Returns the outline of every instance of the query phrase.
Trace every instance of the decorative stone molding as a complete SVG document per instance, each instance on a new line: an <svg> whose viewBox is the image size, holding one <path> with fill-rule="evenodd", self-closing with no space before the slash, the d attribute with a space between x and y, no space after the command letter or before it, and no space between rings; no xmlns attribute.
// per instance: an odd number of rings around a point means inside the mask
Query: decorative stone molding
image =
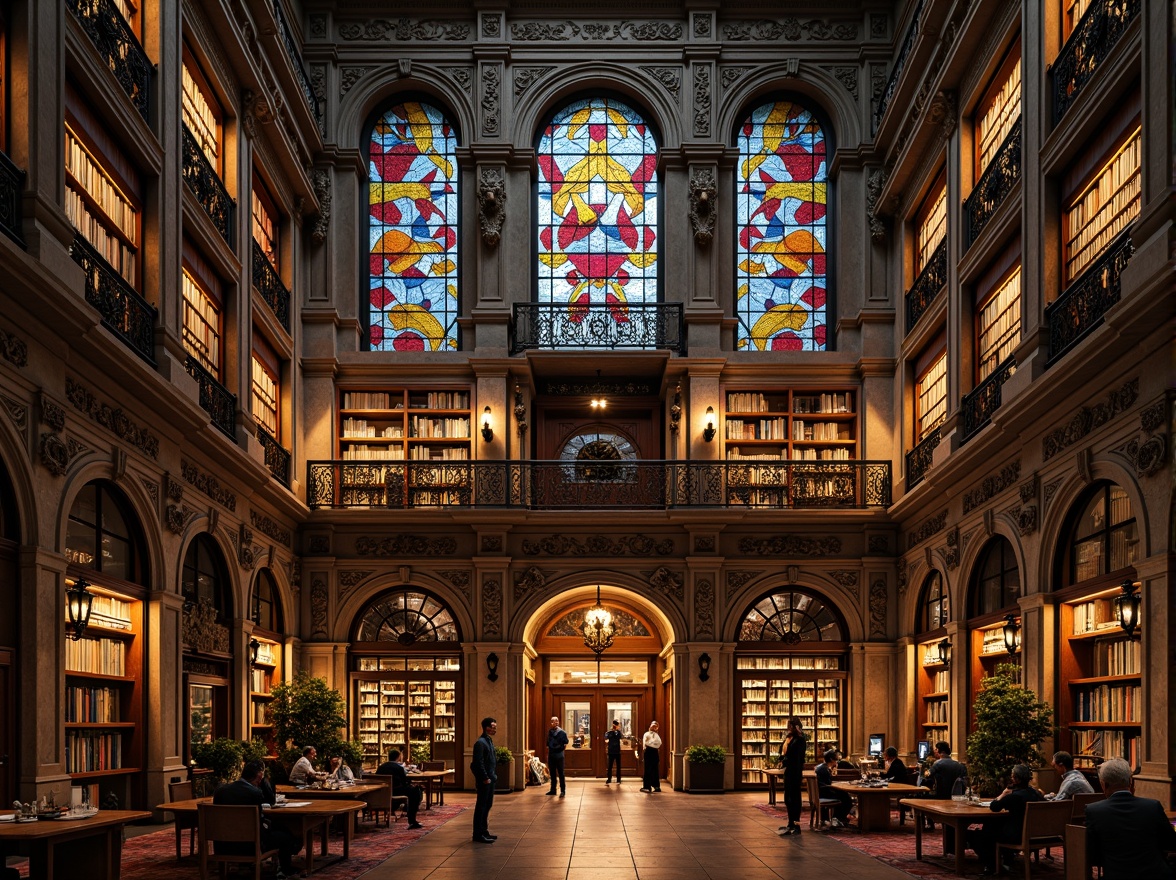
<svg viewBox="0 0 1176 880"><path fill-rule="evenodd" d="M713 14L709 12L691 12L693 35L695 39L706 40L711 38L713 34Z"/></svg>
<svg viewBox="0 0 1176 880"><path fill-rule="evenodd" d="M309 33L311 37L319 39L325 39L327 35L327 19L325 15L319 14L314 14L309 16Z"/></svg>
<svg viewBox="0 0 1176 880"><path fill-rule="evenodd" d="M250 521L254 528L263 534L286 547L291 546L292 534L289 530L284 529L274 520L254 510L250 510Z"/></svg>
<svg viewBox="0 0 1176 880"><path fill-rule="evenodd" d="M945 509L942 513L925 521L917 530L908 535L908 549L912 549L923 541L941 531L946 527L947 512Z"/></svg>
<svg viewBox="0 0 1176 880"><path fill-rule="evenodd" d="M681 600L684 593L684 579L682 574L670 570L663 566L650 573L648 577L650 586L668 595Z"/></svg>
<svg viewBox="0 0 1176 880"><path fill-rule="evenodd" d="M965 494L963 502L963 511L967 513L979 507L992 498L1010 487L1020 479L1021 461L1017 460L1002 468L999 473L987 477L979 487Z"/></svg>
<svg viewBox="0 0 1176 880"><path fill-rule="evenodd" d="M534 83L556 68L552 66L544 66L540 67L524 67L516 68L513 75L514 95L518 97L525 93Z"/></svg>
<svg viewBox="0 0 1176 880"><path fill-rule="evenodd" d="M654 66L641 66L641 70L660 83L675 100L680 99L681 73L680 67Z"/></svg>
<svg viewBox="0 0 1176 880"><path fill-rule="evenodd" d="M5 396L0 395L0 402L9 418L13 423L23 436L28 426L28 410L26 406Z"/></svg>
<svg viewBox="0 0 1176 880"><path fill-rule="evenodd" d="M98 401L96 397L79 384L67 378L66 383L66 395L71 404L78 410L153 460L157 459L159 450L159 439L145 428L139 428L124 412L121 408L117 409Z"/></svg>
<svg viewBox="0 0 1176 880"><path fill-rule="evenodd" d="M1156 435L1141 441L1138 437L1119 447L1115 451L1127 458L1139 477L1151 476L1161 471L1167 457L1167 435Z"/></svg>
<svg viewBox="0 0 1176 880"><path fill-rule="evenodd" d="M955 92L950 90L941 90L936 93L929 106L925 120L928 125L939 127L941 138L948 138L955 129L958 119L958 106Z"/></svg>
<svg viewBox="0 0 1176 880"><path fill-rule="evenodd" d="M870 37L873 39L885 39L888 34L888 16L884 13L871 13L869 17L870 25Z"/></svg>
<svg viewBox="0 0 1176 880"><path fill-rule="evenodd" d="M1042 441L1042 459L1046 461L1084 437L1096 428L1108 422L1134 404L1139 392L1139 379L1135 378L1109 393L1106 400L1092 407L1081 407L1067 424L1050 432Z"/></svg>
<svg viewBox="0 0 1176 880"><path fill-rule="evenodd" d="M1025 504L1030 503L1036 499L1039 485L1037 474L1034 472L1028 479L1019 486L1018 492L1021 502Z"/></svg>
<svg viewBox="0 0 1176 880"><path fill-rule="evenodd" d="M1142 431L1150 433L1157 431L1164 427L1168 403L1167 399L1163 398L1146 407L1140 411L1140 426Z"/></svg>
<svg viewBox="0 0 1176 880"><path fill-rule="evenodd" d="M495 136L499 133L500 121L500 92L502 73L498 62L482 63L480 70L480 75L482 94L480 104L482 111L482 134L488 136Z"/></svg>
<svg viewBox="0 0 1176 880"><path fill-rule="evenodd" d="M512 40L519 42L565 42L577 39L589 41L673 42L683 40L685 30L681 22L659 21L583 22L579 23L569 20L561 22L542 22L538 21L514 22L510 26Z"/></svg>
<svg viewBox="0 0 1176 880"><path fill-rule="evenodd" d="M308 547L308 552L313 555L331 555L331 540L329 535L319 534L309 536Z"/></svg>
<svg viewBox="0 0 1176 880"><path fill-rule="evenodd" d="M763 573L762 571L742 570L727 571L727 596L729 597L746 585L750 581Z"/></svg>
<svg viewBox="0 0 1176 880"><path fill-rule="evenodd" d="M859 575L857 571L851 570L832 570L828 573L833 580L856 595L858 593Z"/></svg>
<svg viewBox="0 0 1176 880"><path fill-rule="evenodd" d="M483 536L481 540L481 552L486 553L498 553L502 552L503 546L502 538L498 536Z"/></svg>
<svg viewBox="0 0 1176 880"><path fill-rule="evenodd" d="M72 437L67 437L65 441L69 463L71 464L79 457L93 451L90 447L84 444ZM116 449L115 452L120 455L125 462L126 453L120 449ZM125 467L121 473L117 473L117 480L125 473Z"/></svg>
<svg viewBox="0 0 1176 880"><path fill-rule="evenodd" d="M520 42L565 42L581 34L580 28L572 21L566 20L562 22L513 22L510 27L512 41Z"/></svg>
<svg viewBox="0 0 1176 880"><path fill-rule="evenodd" d="M167 529L177 535L182 535L186 528L189 521L196 515L197 511L181 504L168 504L164 510L163 522Z"/></svg>
<svg viewBox="0 0 1176 880"><path fill-rule="evenodd" d="M506 214L505 209L507 199L504 174L497 168L482 168L478 188L479 221L482 240L487 247L496 247L499 243Z"/></svg>
<svg viewBox="0 0 1176 880"><path fill-rule="evenodd" d="M42 390L38 395L41 422L54 431L59 432L63 430L65 425L65 412L62 407Z"/></svg>
<svg viewBox="0 0 1176 880"><path fill-rule="evenodd" d="M888 169L882 168L875 168L870 173L867 180L867 213L869 220L870 237L873 243L880 245L886 244L887 238L887 231L886 226L879 213L880 208L879 203L880 196L886 185L889 175Z"/></svg>
<svg viewBox="0 0 1176 880"><path fill-rule="evenodd" d="M449 22L427 19L414 20L407 18L394 19L372 19L365 22L349 22L338 25L339 38L348 42L362 41L403 43L411 41L432 42L455 42L469 39L472 29L470 24L462 22Z"/></svg>
<svg viewBox="0 0 1176 880"><path fill-rule="evenodd" d="M543 383L542 393L554 396L606 395L614 397L625 396L648 396L656 393L656 387L649 382L590 380L588 381L550 381Z"/></svg>
<svg viewBox="0 0 1176 880"><path fill-rule="evenodd" d="M311 629L311 639L325 639L327 636L328 594L326 581L320 577L315 577L312 581L310 595Z"/></svg>
<svg viewBox="0 0 1176 880"><path fill-rule="evenodd" d="M1030 504L1018 508L1015 514L1019 532L1023 537L1036 531L1038 522L1038 510L1036 504Z"/></svg>
<svg viewBox="0 0 1176 880"><path fill-rule="evenodd" d="M885 66L880 64L870 65L871 91L871 102L873 106L877 106L885 90L887 79L887 74Z"/></svg>
<svg viewBox="0 0 1176 880"><path fill-rule="evenodd" d="M514 598L516 602L529 593L542 590L546 585L546 576L539 568L532 566L516 574L514 588Z"/></svg>
<svg viewBox="0 0 1176 880"><path fill-rule="evenodd" d="M68 471L69 454L65 444L57 433L47 432L40 435L39 455L41 464L54 476L62 476Z"/></svg>
<svg viewBox="0 0 1176 880"><path fill-rule="evenodd" d="M833 66L827 68L837 81L843 85L856 102L858 101L859 92L858 87L858 68L854 66Z"/></svg>
<svg viewBox="0 0 1176 880"><path fill-rule="evenodd" d="M503 600L501 582L496 578L488 578L483 581L482 588L483 623L483 636L488 639L496 639L501 637L502 631L502 614Z"/></svg>
<svg viewBox="0 0 1176 880"><path fill-rule="evenodd" d="M22 368L28 365L28 352L27 343L19 337L0 328L0 356L14 365Z"/></svg>
<svg viewBox="0 0 1176 880"><path fill-rule="evenodd" d="M217 609L206 599L197 603L185 605L182 617L181 634L183 643L195 651L202 653L229 653L229 628L217 622L218 614Z"/></svg>
<svg viewBox="0 0 1176 880"><path fill-rule="evenodd" d="M946 537L946 547L943 554L944 564L948 570L954 570L958 567L960 559L960 535L958 527L947 532Z"/></svg>
<svg viewBox="0 0 1176 880"><path fill-rule="evenodd" d="M250 571L254 568L257 557L257 553L253 544L253 530L240 523L238 532L234 538L233 542L237 549L239 565L243 568Z"/></svg>
<svg viewBox="0 0 1176 880"><path fill-rule="evenodd" d="M364 77L368 72L368 67L342 67L340 77L340 96L344 95Z"/></svg>
<svg viewBox="0 0 1176 880"><path fill-rule="evenodd" d="M472 93L473 77L471 68L467 67L455 67L452 66L440 68L444 73L468 95Z"/></svg>
<svg viewBox="0 0 1176 880"><path fill-rule="evenodd" d="M158 508L160 493L160 488L159 484L146 478L141 477L140 482L151 498L153 507Z"/></svg>
<svg viewBox="0 0 1176 880"><path fill-rule="evenodd" d="M314 111L316 120L321 134L325 133L325 112L327 101L326 85L327 65L323 64L311 64L309 75L311 90L317 101ZM301 215L301 208L296 213Z"/></svg>
<svg viewBox="0 0 1176 880"><path fill-rule="evenodd" d="M437 571L437 574L447 580L451 585L460 590L467 600L471 599L470 592L471 573L467 570L463 569L443 569Z"/></svg>
<svg viewBox="0 0 1176 880"><path fill-rule="evenodd" d="M721 85L724 90L728 89L754 68L741 66L728 66L721 68L720 79Z"/></svg>
<svg viewBox="0 0 1176 880"><path fill-rule="evenodd" d="M897 561L896 566L896 584L899 596L905 595L908 582L908 565L907 561L904 557L900 557Z"/></svg>
<svg viewBox="0 0 1176 880"><path fill-rule="evenodd" d="M710 536L696 536L694 542L694 553L711 553L715 552L716 546L716 542L714 538Z"/></svg>
<svg viewBox="0 0 1176 880"><path fill-rule="evenodd" d="M885 581L880 578L874 580L870 588L869 599L870 635L871 639L884 639L886 635L887 595Z"/></svg>
<svg viewBox="0 0 1176 880"><path fill-rule="evenodd" d="M451 556L456 553L457 545L453 538L431 538L423 536L401 533L396 535L380 538L365 536L358 538L356 542L356 555L363 557L385 558L395 556Z"/></svg>
<svg viewBox="0 0 1176 880"><path fill-rule="evenodd" d="M1064 481L1064 478L1058 478L1045 485L1043 493L1044 510L1048 511L1052 501L1055 496L1057 491Z"/></svg>
<svg viewBox="0 0 1176 880"><path fill-rule="evenodd" d="M869 553L873 553L884 554L889 552L889 541L887 536L883 535L872 535L868 537L867 548Z"/></svg>
<svg viewBox="0 0 1176 880"><path fill-rule="evenodd" d="M711 109L711 79L710 66L704 63L694 64L693 73L693 87L694 109L693 134L697 137L704 137L709 136L711 127L710 119Z"/></svg>
<svg viewBox="0 0 1176 880"><path fill-rule="evenodd" d="M348 570L339 572L338 577L339 588L338 593L341 602L352 589L373 573L367 570Z"/></svg>
<svg viewBox="0 0 1176 880"><path fill-rule="evenodd" d="M321 244L325 241L328 233L332 204L332 179L330 171L324 168L316 168L313 173L313 186L319 210L311 235L316 243Z"/></svg>
<svg viewBox="0 0 1176 880"><path fill-rule="evenodd" d="M235 512L237 500L235 494L222 487L215 476L203 473L195 466L181 459L181 472L185 482L192 486L231 512Z"/></svg>
<svg viewBox="0 0 1176 880"><path fill-rule="evenodd" d="M713 584L708 578L702 578L697 581L694 593L694 606L696 630L696 634L699 639L713 639L715 635L714 613L715 593Z"/></svg>
<svg viewBox="0 0 1176 880"><path fill-rule="evenodd" d="M645 535L636 535L614 538L604 535L592 535L583 540L562 534L555 534L536 540L524 539L521 548L524 555L573 556L599 556L603 557L632 556L667 556L674 552L674 543L672 539L657 540Z"/></svg>
<svg viewBox="0 0 1176 880"><path fill-rule="evenodd" d="M713 169L701 168L692 172L689 187L689 216L696 244L700 246L709 246L713 239L717 211L716 210L717 184Z"/></svg>
<svg viewBox="0 0 1176 880"><path fill-rule="evenodd" d="M762 556L777 555L804 557L816 557L840 554L842 548L841 539L832 536L820 538L786 534L769 538L759 539L747 537L740 539L738 545L740 553L747 555L758 555Z"/></svg>
<svg viewBox="0 0 1176 880"><path fill-rule="evenodd" d="M502 34L502 24L501 15L496 12L483 12L480 17L481 19L481 37L489 39L498 39Z"/></svg>
<svg viewBox="0 0 1176 880"><path fill-rule="evenodd" d="M726 22L722 28L723 39L734 42L761 41L785 41L790 43L804 40L817 41L856 41L858 37L857 23L848 21L836 22L814 19L802 23L798 19L789 17L781 20L764 19Z"/></svg>

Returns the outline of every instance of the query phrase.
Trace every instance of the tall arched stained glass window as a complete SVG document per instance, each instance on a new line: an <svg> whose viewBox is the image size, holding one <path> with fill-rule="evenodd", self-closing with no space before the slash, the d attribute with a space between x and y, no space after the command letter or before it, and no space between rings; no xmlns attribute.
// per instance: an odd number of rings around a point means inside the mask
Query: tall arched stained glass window
<svg viewBox="0 0 1176 880"><path fill-rule="evenodd" d="M817 351L826 349L827 166L825 132L809 109L783 99L755 108L738 132L737 198L737 347L742 350L773 351Z"/></svg>
<svg viewBox="0 0 1176 880"><path fill-rule="evenodd" d="M538 302L568 307L550 318L557 328L553 340L558 347L606 346L611 342L640 347L654 340L654 317L630 306L658 302L657 143L645 120L630 107L612 98L589 98L573 102L555 114L541 136L538 147Z"/></svg>
<svg viewBox="0 0 1176 880"><path fill-rule="evenodd" d="M455 129L438 108L419 102L402 102L385 109L373 125L369 145L369 349L374 350L407 351L444 351L457 349L458 282L457 222L458 218L457 137Z"/></svg>

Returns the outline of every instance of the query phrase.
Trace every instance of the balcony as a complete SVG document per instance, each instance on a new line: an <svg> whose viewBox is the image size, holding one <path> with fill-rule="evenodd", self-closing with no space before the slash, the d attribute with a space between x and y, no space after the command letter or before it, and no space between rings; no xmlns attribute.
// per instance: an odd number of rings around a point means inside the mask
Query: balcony
<svg viewBox="0 0 1176 880"><path fill-rule="evenodd" d="M156 363L154 357L154 332L157 310L139 295L113 267L109 265L80 233L75 233L70 249L70 255L83 270L85 277L85 299L99 311L103 324L120 339L137 355L153 367Z"/></svg>
<svg viewBox="0 0 1176 880"><path fill-rule="evenodd" d="M1053 93L1053 125L1057 125L1088 82L1092 79L1102 63L1111 53L1122 36L1141 11L1141 0L1093 0L1064 45L1050 71Z"/></svg>
<svg viewBox="0 0 1176 880"><path fill-rule="evenodd" d="M921 316L926 312L947 283L947 244L945 239L937 248L906 295L906 332L910 333Z"/></svg>
<svg viewBox="0 0 1176 880"><path fill-rule="evenodd" d="M941 427L936 427L918 444L906 454L906 480L908 492L921 483L932 464L932 453L940 443Z"/></svg>
<svg viewBox="0 0 1176 880"><path fill-rule="evenodd" d="M1049 330L1049 355L1047 366L1053 364L1101 323L1106 312L1119 301L1121 293L1121 273L1132 257L1134 250L1129 230L1120 235L1094 263L1052 303L1046 307L1045 315Z"/></svg>
<svg viewBox="0 0 1176 880"><path fill-rule="evenodd" d="M290 294L259 244L254 240L252 244L252 283L277 318L282 327L290 333Z"/></svg>
<svg viewBox="0 0 1176 880"><path fill-rule="evenodd" d="M280 445L279 441L258 424L257 431L257 437L263 449L266 466L274 478L284 486L289 487L290 479L291 453Z"/></svg>
<svg viewBox="0 0 1176 880"><path fill-rule="evenodd" d="M296 78L303 93L313 117L317 119L319 114L318 100L314 93L304 67L299 49L287 23L281 5L281 0L274 0L274 12L279 34L283 43L292 66Z"/></svg>
<svg viewBox="0 0 1176 880"><path fill-rule="evenodd" d="M965 201L963 213L964 227L964 252L979 238L986 226L1020 178L1021 172L1021 119L1018 118L997 152Z"/></svg>
<svg viewBox="0 0 1176 880"><path fill-rule="evenodd" d="M199 389L199 404L210 416L212 423L236 443L236 395L231 393L190 354L186 363L187 372L198 381Z"/></svg>
<svg viewBox="0 0 1176 880"><path fill-rule="evenodd" d="M104 59L120 85L144 120L149 120L150 86L154 68L134 33L116 6L109 0L67 0L67 6L93 44L99 55Z"/></svg>
<svg viewBox="0 0 1176 880"><path fill-rule="evenodd" d="M15 165L4 152L0 152L0 230L23 248L27 247L21 235L21 213L22 195L26 173Z"/></svg>
<svg viewBox="0 0 1176 880"><path fill-rule="evenodd" d="M856 510L887 507L891 501L891 466L889 462L846 461L765 463L631 460L627 461L320 461L308 463L308 502L311 508L344 509L450 507L544 510L620 509L627 510L665 510L673 508L838 509Z"/></svg>
<svg viewBox="0 0 1176 880"><path fill-rule="evenodd" d="M529 350L649 350L666 349L684 353L683 307L681 303L654 303L620 304L596 303L576 305L532 302L514 304L511 353L516 354Z"/></svg>
<svg viewBox="0 0 1176 880"><path fill-rule="evenodd" d="M228 244L233 249L233 222L235 203L228 193L216 172L207 159L191 131L185 124L182 128L183 171L184 182L212 221L217 230Z"/></svg>
<svg viewBox="0 0 1176 880"><path fill-rule="evenodd" d="M920 1L912 16L900 50L896 58L889 78L885 88L880 97L873 114L873 131L877 132L885 116L886 111L897 89L898 83L917 36L923 7L923 0Z"/></svg>
<svg viewBox="0 0 1176 880"><path fill-rule="evenodd" d="M1015 357L1009 357L1003 362L971 392L963 397L961 404L961 425L962 435L961 444L969 439L989 423L993 414L1001 406L1001 388L1006 380L1016 372Z"/></svg>

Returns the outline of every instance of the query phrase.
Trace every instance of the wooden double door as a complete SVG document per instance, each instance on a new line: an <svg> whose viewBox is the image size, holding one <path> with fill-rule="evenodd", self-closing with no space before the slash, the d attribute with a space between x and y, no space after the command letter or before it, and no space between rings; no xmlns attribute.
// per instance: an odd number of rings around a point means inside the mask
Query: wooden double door
<svg viewBox="0 0 1176 880"><path fill-rule="evenodd" d="M613 720L620 721L622 736L622 778L639 778L642 772L634 751L639 751L642 736L653 719L653 686L624 686L616 685L576 686L551 686L546 690L545 711L542 715L539 756L546 762L546 738L550 718L556 717L570 739L565 755L565 772L568 777L604 777L608 766L605 733L611 729ZM665 764L665 748L661 751L663 768ZM664 740L666 734L664 727L661 732Z"/></svg>

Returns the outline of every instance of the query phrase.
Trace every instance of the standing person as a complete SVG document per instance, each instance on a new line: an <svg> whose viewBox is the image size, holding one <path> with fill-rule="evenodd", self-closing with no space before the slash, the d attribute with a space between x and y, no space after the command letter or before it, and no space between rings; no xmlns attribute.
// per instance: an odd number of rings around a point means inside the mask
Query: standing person
<svg viewBox="0 0 1176 880"><path fill-rule="evenodd" d="M784 795L789 821L787 826L783 826L778 830L784 835L795 835L801 833L800 819L801 811L801 793L806 747L806 739L802 731L802 726L799 718L793 717L788 720L787 734L780 751L784 772Z"/></svg>
<svg viewBox="0 0 1176 880"><path fill-rule="evenodd" d="M1055 770L1059 773L1060 783L1056 793L1049 793L1044 796L1048 800L1068 800L1078 793L1093 793L1093 788L1082 772L1074 768L1074 761L1071 753L1064 751L1058 751L1053 755L1051 762Z"/></svg>
<svg viewBox="0 0 1176 880"><path fill-rule="evenodd" d="M473 842L492 843L497 839L497 835L490 835L488 828L488 817L492 807L497 777L496 772L497 761L495 748L492 738L497 728L496 719L487 716L481 723L482 733L473 746L473 756L470 769L476 782L476 801L473 819Z"/></svg>
<svg viewBox="0 0 1176 880"><path fill-rule="evenodd" d="M214 792L213 803L228 805L256 805L260 813L265 799L261 786L264 778L264 765L259 761L251 760L244 763L240 777L237 781L219 786ZM285 828L272 826L262 813L261 820L261 845L263 850L278 849L279 868L277 880L295 876L291 857L301 849L300 841ZM251 855L251 844L226 842L216 844L217 853Z"/></svg>
<svg viewBox="0 0 1176 880"><path fill-rule="evenodd" d="M317 780L325 775L314 770L313 762L317 756L317 749L312 746L308 746L303 749L302 755L291 770L289 776L290 783L294 785L306 785Z"/></svg>
<svg viewBox="0 0 1176 880"><path fill-rule="evenodd" d="M829 749L824 754L824 762L815 768L820 797L838 800L838 805L834 807L834 815L830 822L831 826L835 828L848 826L849 815L852 805L852 800L848 792L833 788L834 774L840 754L836 749Z"/></svg>
<svg viewBox="0 0 1176 880"><path fill-rule="evenodd" d="M642 740L642 755L644 763L643 783L642 792L660 792L660 751L662 740L658 732L659 727L658 722L652 721Z"/></svg>
<svg viewBox="0 0 1176 880"><path fill-rule="evenodd" d="M1104 880L1137 880L1142 877L1157 880L1171 880L1174 874L1163 853L1176 851L1176 830L1169 821L1160 802L1149 798L1136 797L1131 790L1132 774L1130 765L1122 758L1112 758L1099 765L1098 774L1106 799L1087 805L1085 814L1087 859L1089 864L1102 866Z"/></svg>
<svg viewBox="0 0 1176 880"><path fill-rule="evenodd" d="M982 876L992 875L997 872L997 843L1015 843L1022 839L1027 802L1043 801L1041 793L1030 785L1033 772L1027 765L1019 764L1012 768L1010 785L990 805L990 809L995 812L1005 811L1006 815L998 821L990 821L980 828L967 831L967 845L974 850L984 866Z"/></svg>
<svg viewBox="0 0 1176 880"><path fill-rule="evenodd" d="M548 764L551 782L547 795L556 795L557 777L560 791L559 796L563 798L566 794L565 761L565 753L569 740L567 733L559 725L559 718L551 717L547 740Z"/></svg>
<svg viewBox="0 0 1176 880"><path fill-rule="evenodd" d="M607 761L606 786L611 781L614 764L617 784L621 784L621 745L622 735L619 720L613 720L611 729L605 735Z"/></svg>
<svg viewBox="0 0 1176 880"><path fill-rule="evenodd" d="M417 820L417 812L423 796L423 791L420 786L410 782L405 766L399 762L400 754L399 749L391 749L388 755L388 760L379 766L376 774L391 776L392 795L406 797L408 806L406 813L408 821L407 829L417 829L423 827Z"/></svg>

